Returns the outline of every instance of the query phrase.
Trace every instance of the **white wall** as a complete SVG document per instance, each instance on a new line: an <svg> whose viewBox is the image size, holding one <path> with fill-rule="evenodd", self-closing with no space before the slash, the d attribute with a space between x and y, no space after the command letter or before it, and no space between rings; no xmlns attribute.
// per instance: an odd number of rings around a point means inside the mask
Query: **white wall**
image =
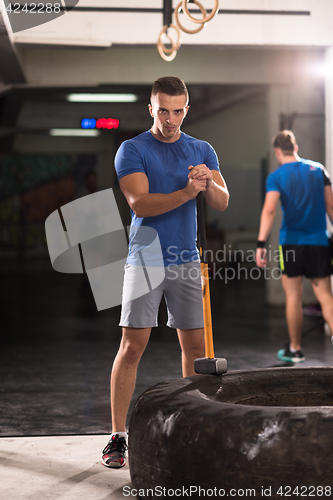
<svg viewBox="0 0 333 500"><path fill-rule="evenodd" d="M187 83L230 84L259 84L288 83L290 78L291 53L285 50L249 49L240 49L212 47L183 48L172 62L166 62L161 59L155 47L141 47L136 45L125 47L117 47L105 50L81 49L20 48L19 53L21 62L27 79L30 84L55 86L62 85L81 85L118 84L134 83L151 85L154 80L164 75L176 75L184 79Z"/></svg>

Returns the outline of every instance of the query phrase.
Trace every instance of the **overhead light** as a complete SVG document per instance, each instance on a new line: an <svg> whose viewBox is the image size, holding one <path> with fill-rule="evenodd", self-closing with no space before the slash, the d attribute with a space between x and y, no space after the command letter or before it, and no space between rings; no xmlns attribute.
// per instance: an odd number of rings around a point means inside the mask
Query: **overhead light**
<svg viewBox="0 0 333 500"><path fill-rule="evenodd" d="M95 129L76 129L72 128L74 129L50 129L49 131L49 135L54 136L63 136L67 137L71 136L82 137L95 137L100 135L100 131Z"/></svg>
<svg viewBox="0 0 333 500"><path fill-rule="evenodd" d="M71 102L136 102L138 99L138 95L131 93L74 93L67 95L67 100Z"/></svg>

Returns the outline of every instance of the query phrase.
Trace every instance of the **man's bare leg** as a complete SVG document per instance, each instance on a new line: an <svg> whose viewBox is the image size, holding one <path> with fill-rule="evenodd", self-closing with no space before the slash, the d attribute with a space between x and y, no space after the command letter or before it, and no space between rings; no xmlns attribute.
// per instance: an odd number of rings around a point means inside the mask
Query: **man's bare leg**
<svg viewBox="0 0 333 500"><path fill-rule="evenodd" d="M111 375L111 405L112 427L112 432L125 432L126 423L126 419L131 399L135 388L137 369L140 360L149 340L151 328L138 329L130 328L123 328L123 333L119 349L113 364Z"/></svg>
<svg viewBox="0 0 333 500"><path fill-rule="evenodd" d="M291 278L285 275L282 275L282 285L285 292L286 300L286 317L290 342L290 347L295 350L301 350L301 340L303 321L302 296L303 290L302 276L295 277Z"/></svg>
<svg viewBox="0 0 333 500"><path fill-rule="evenodd" d="M204 357L205 353L204 334L203 327L198 329L177 329L178 336L180 345L182 350L182 368L183 376L185 377L197 374L194 370L194 360L198 358Z"/></svg>
<svg viewBox="0 0 333 500"><path fill-rule="evenodd" d="M330 277L326 277L322 278L312 278L311 283L315 294L321 306L323 316L325 320L328 324L332 333L333 333L333 298L332 294L331 287Z"/></svg>

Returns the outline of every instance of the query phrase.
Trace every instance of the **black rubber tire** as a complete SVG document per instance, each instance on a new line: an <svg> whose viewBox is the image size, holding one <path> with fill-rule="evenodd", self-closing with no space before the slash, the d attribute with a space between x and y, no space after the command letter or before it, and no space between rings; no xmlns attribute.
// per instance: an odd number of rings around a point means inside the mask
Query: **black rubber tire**
<svg viewBox="0 0 333 500"><path fill-rule="evenodd" d="M187 497L186 488L193 488L191 498L202 498L204 494L195 493L195 488L204 488L210 498L222 498L221 492L234 498L242 498L252 496L246 490L255 490L257 498L261 498L263 487L271 498L285 498L276 492L290 493L297 487L304 496L327 498L325 487L333 487L333 367L308 368L292 367L249 370L230 372L222 376L201 375L160 383L144 392L137 401L131 416L129 431L129 465L133 488L138 491L138 498L159 498L161 492L183 492L182 497ZM324 487L323 494L317 488Z"/></svg>

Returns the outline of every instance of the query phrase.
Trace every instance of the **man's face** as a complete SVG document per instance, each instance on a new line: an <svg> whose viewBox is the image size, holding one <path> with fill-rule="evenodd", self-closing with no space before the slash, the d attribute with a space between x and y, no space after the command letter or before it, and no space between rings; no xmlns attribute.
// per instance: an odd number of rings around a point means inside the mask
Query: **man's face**
<svg viewBox="0 0 333 500"><path fill-rule="evenodd" d="M175 142L180 136L180 128L190 106L186 106L186 95L172 96L163 93L159 93L151 97L151 104L149 104L149 111L154 120L152 128L153 133L161 142Z"/></svg>

